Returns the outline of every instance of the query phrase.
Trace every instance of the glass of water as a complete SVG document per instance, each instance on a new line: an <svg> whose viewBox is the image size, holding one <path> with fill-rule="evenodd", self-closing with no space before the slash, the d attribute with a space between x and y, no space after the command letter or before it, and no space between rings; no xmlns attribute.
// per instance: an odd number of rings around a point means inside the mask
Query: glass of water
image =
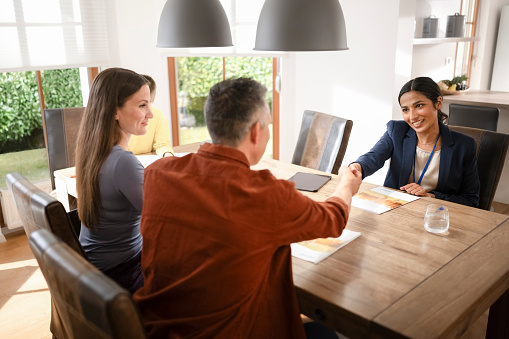
<svg viewBox="0 0 509 339"><path fill-rule="evenodd" d="M428 232L435 233L443 233L447 231L449 227L449 213L447 207L439 204L429 204L424 219L424 227Z"/></svg>

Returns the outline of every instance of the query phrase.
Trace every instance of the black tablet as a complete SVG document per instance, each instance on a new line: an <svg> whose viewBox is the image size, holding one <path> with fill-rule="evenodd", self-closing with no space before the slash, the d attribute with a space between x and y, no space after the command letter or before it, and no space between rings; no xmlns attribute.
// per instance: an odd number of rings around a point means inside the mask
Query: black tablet
<svg viewBox="0 0 509 339"><path fill-rule="evenodd" d="M309 173L301 172L297 172L295 175L288 179L290 181L295 182L295 188L302 191L316 192L331 179L331 175L324 175Z"/></svg>

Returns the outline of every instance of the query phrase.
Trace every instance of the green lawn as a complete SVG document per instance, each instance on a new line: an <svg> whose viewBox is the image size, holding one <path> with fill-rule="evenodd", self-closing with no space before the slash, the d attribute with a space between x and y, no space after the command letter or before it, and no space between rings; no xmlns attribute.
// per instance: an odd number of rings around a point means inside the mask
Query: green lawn
<svg viewBox="0 0 509 339"><path fill-rule="evenodd" d="M206 126L202 126L200 127L180 127L180 145L184 145L196 142L201 142L206 140L210 140L210 136L209 134Z"/></svg>
<svg viewBox="0 0 509 339"><path fill-rule="evenodd" d="M44 148L10 153L0 154L0 188L6 188L5 175L11 172L18 172L25 176L29 181L34 182L42 180L49 179L49 170L46 149ZM181 144L186 144L199 141L211 140L206 127L205 127L182 128L180 134ZM272 158L272 136L267 146L264 157Z"/></svg>
<svg viewBox="0 0 509 339"><path fill-rule="evenodd" d="M34 182L49 178L49 169L46 150L44 147L40 149L37 149L12 153L0 154L0 188L6 188L5 175L11 172L18 172L25 176L29 181Z"/></svg>
<svg viewBox="0 0 509 339"><path fill-rule="evenodd" d="M211 139L206 126L201 127L180 127L180 144L184 145L196 142L200 142ZM271 137L267 145L265 153L264 152L264 157L269 158L273 158L272 139L272 123L270 126Z"/></svg>

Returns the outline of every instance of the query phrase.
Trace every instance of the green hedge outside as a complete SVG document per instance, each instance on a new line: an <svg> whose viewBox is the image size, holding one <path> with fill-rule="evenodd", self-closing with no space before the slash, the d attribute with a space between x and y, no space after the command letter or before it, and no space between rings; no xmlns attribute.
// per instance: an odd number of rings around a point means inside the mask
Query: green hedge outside
<svg viewBox="0 0 509 339"><path fill-rule="evenodd" d="M186 112L195 116L196 127L205 126L203 107L210 88L215 84L223 80L223 66L221 57L177 57L178 79L179 107L187 106ZM262 83L267 89L267 99L270 108L272 103L272 58L268 57L227 57L225 60L226 78L237 77L250 77Z"/></svg>
<svg viewBox="0 0 509 339"><path fill-rule="evenodd" d="M8 152L19 151L36 148L45 147L42 138L42 118L35 71L29 72L0 73L0 154ZM82 99L79 69L41 70L41 78L45 100L46 108L75 107L82 106Z"/></svg>

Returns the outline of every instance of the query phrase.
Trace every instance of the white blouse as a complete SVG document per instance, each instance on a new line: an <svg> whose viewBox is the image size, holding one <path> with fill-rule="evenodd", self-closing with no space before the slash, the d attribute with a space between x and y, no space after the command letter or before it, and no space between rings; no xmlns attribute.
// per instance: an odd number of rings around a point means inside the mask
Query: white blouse
<svg viewBox="0 0 509 339"><path fill-rule="evenodd" d="M424 188L427 193L435 189L438 181L440 160L440 150L437 151L435 150L434 154L422 179L420 186ZM409 183L417 182L418 181L432 151L425 151L418 147L416 148L415 163L415 182L413 176L413 171L410 175L408 182Z"/></svg>

